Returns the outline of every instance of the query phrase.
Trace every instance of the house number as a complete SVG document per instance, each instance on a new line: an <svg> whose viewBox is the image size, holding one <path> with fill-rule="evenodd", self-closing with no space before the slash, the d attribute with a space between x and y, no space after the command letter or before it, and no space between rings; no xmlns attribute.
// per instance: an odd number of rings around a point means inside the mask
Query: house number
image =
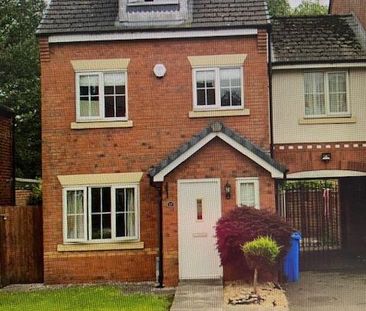
<svg viewBox="0 0 366 311"><path fill-rule="evenodd" d="M170 208L174 208L175 205L174 202L170 201L171 202L168 202L167 206Z"/></svg>

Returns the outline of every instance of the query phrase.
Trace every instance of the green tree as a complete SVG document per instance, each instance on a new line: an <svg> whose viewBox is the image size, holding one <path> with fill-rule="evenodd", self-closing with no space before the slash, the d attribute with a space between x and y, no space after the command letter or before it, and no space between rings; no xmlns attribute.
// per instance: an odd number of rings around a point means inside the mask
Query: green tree
<svg viewBox="0 0 366 311"><path fill-rule="evenodd" d="M292 15L298 16L317 15L324 15L328 14L328 7L322 5L317 2L315 2L308 0L304 0L300 5L293 10Z"/></svg>
<svg viewBox="0 0 366 311"><path fill-rule="evenodd" d="M291 11L291 8L288 2L288 0L268 0L268 5L269 13L271 17L286 16L290 15Z"/></svg>
<svg viewBox="0 0 366 311"><path fill-rule="evenodd" d="M40 21L44 5L44 0L2 0L0 3L0 103L13 109L16 114L15 128L16 148L16 164L18 177L33 177L40 176L41 172L40 149L41 151L40 120L40 72L38 46L38 41L35 34L36 29Z"/></svg>

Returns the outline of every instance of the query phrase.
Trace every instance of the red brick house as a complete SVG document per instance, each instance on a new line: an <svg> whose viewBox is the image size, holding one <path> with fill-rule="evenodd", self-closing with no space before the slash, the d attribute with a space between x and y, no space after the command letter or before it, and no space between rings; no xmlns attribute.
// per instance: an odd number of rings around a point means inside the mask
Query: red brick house
<svg viewBox="0 0 366 311"><path fill-rule="evenodd" d="M337 248L360 253L366 253L366 233L365 229L366 215L365 203L366 183L366 107L365 103L366 93L366 33L359 21L353 14L331 16L278 18L273 20L272 51L272 73L274 158L288 167L286 178L292 180L330 180L339 186L332 199L327 191L315 200L315 204L321 208L315 216L320 221L319 226L315 225L316 219L309 216L293 216L301 219L299 225L309 223L309 232L303 229L306 240L311 245L325 244L327 239L331 245L327 248L333 249ZM311 208L312 194L299 198L299 214L306 215L304 211ZM311 227L316 227L316 232L311 232ZM334 206L334 215L329 211ZM331 240L330 232L335 232ZM334 6L339 1L333 1ZM337 242L333 244L333 237Z"/></svg>
<svg viewBox="0 0 366 311"><path fill-rule="evenodd" d="M179 279L220 278L229 274L220 265L215 245L214 226L219 217L230 209L242 204L275 210L275 180L282 177L286 169L270 157L271 137L269 122L269 87L267 35L270 28L265 1L250 0L157 0L151 1L133 0L76 1L52 0L38 29L41 55L42 93L42 150L45 283L62 283L108 280L137 281L153 281L158 277L159 284L176 285Z"/></svg>
<svg viewBox="0 0 366 311"><path fill-rule="evenodd" d="M15 181L14 146L14 133L13 129L14 115L13 111L6 107L0 104L0 205L14 205L15 201Z"/></svg>

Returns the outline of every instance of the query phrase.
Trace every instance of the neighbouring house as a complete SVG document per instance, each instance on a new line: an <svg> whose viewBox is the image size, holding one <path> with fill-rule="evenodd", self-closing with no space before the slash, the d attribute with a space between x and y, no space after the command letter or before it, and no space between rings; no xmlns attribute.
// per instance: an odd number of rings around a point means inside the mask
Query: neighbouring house
<svg viewBox="0 0 366 311"><path fill-rule="evenodd" d="M15 205L15 174L14 151L14 133L13 129L14 121L14 115L13 111L5 106L0 105L0 205Z"/></svg>
<svg viewBox="0 0 366 311"><path fill-rule="evenodd" d="M268 35L270 27L266 2L259 0L103 0L52 0L46 10L38 31L40 45L42 92L42 149L44 240L44 277L46 283L63 283L111 280L130 281L153 281L157 277L160 285L176 285L179 279L232 277L229 267L221 267L215 244L214 226L221 215L239 204L275 210L275 180L283 178L286 169L270 157L271 133L269 123Z"/></svg>
<svg viewBox="0 0 366 311"><path fill-rule="evenodd" d="M321 244L328 250L347 250L353 252L366 252L366 211L365 207L366 193L366 41L365 30L354 15L329 16L277 18L273 20L272 53L272 66L274 158L288 167L287 179L294 180L327 179L335 189L325 189L323 193L307 192L302 196L298 196L298 192L292 192L291 204L286 207L298 206L298 210L291 215L289 210L282 211L290 218L294 217L302 230L309 250L315 250ZM321 210L315 210L315 205L320 206ZM286 205L284 201L278 201Z"/></svg>
<svg viewBox="0 0 366 311"><path fill-rule="evenodd" d="M359 20L365 29L366 27L366 1L364 0L330 0L329 5L329 13L332 14L349 14L353 13Z"/></svg>

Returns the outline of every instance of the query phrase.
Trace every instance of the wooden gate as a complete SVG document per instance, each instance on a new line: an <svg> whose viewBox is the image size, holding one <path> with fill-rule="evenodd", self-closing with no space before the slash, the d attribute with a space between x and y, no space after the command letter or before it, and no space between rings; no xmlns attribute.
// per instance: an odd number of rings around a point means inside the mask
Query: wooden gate
<svg viewBox="0 0 366 311"><path fill-rule="evenodd" d="M39 206L12 206L10 207L0 207L0 285L3 286L10 284L29 283L34 283L43 282L43 261L42 208Z"/></svg>
<svg viewBox="0 0 366 311"><path fill-rule="evenodd" d="M301 269L306 270L319 268L323 268L335 253L339 252L342 248L341 223L341 215L338 188L338 182L326 182L323 187L321 182L295 182L279 189L277 200L278 213L283 218L302 234L302 239L300 244L301 256Z"/></svg>

